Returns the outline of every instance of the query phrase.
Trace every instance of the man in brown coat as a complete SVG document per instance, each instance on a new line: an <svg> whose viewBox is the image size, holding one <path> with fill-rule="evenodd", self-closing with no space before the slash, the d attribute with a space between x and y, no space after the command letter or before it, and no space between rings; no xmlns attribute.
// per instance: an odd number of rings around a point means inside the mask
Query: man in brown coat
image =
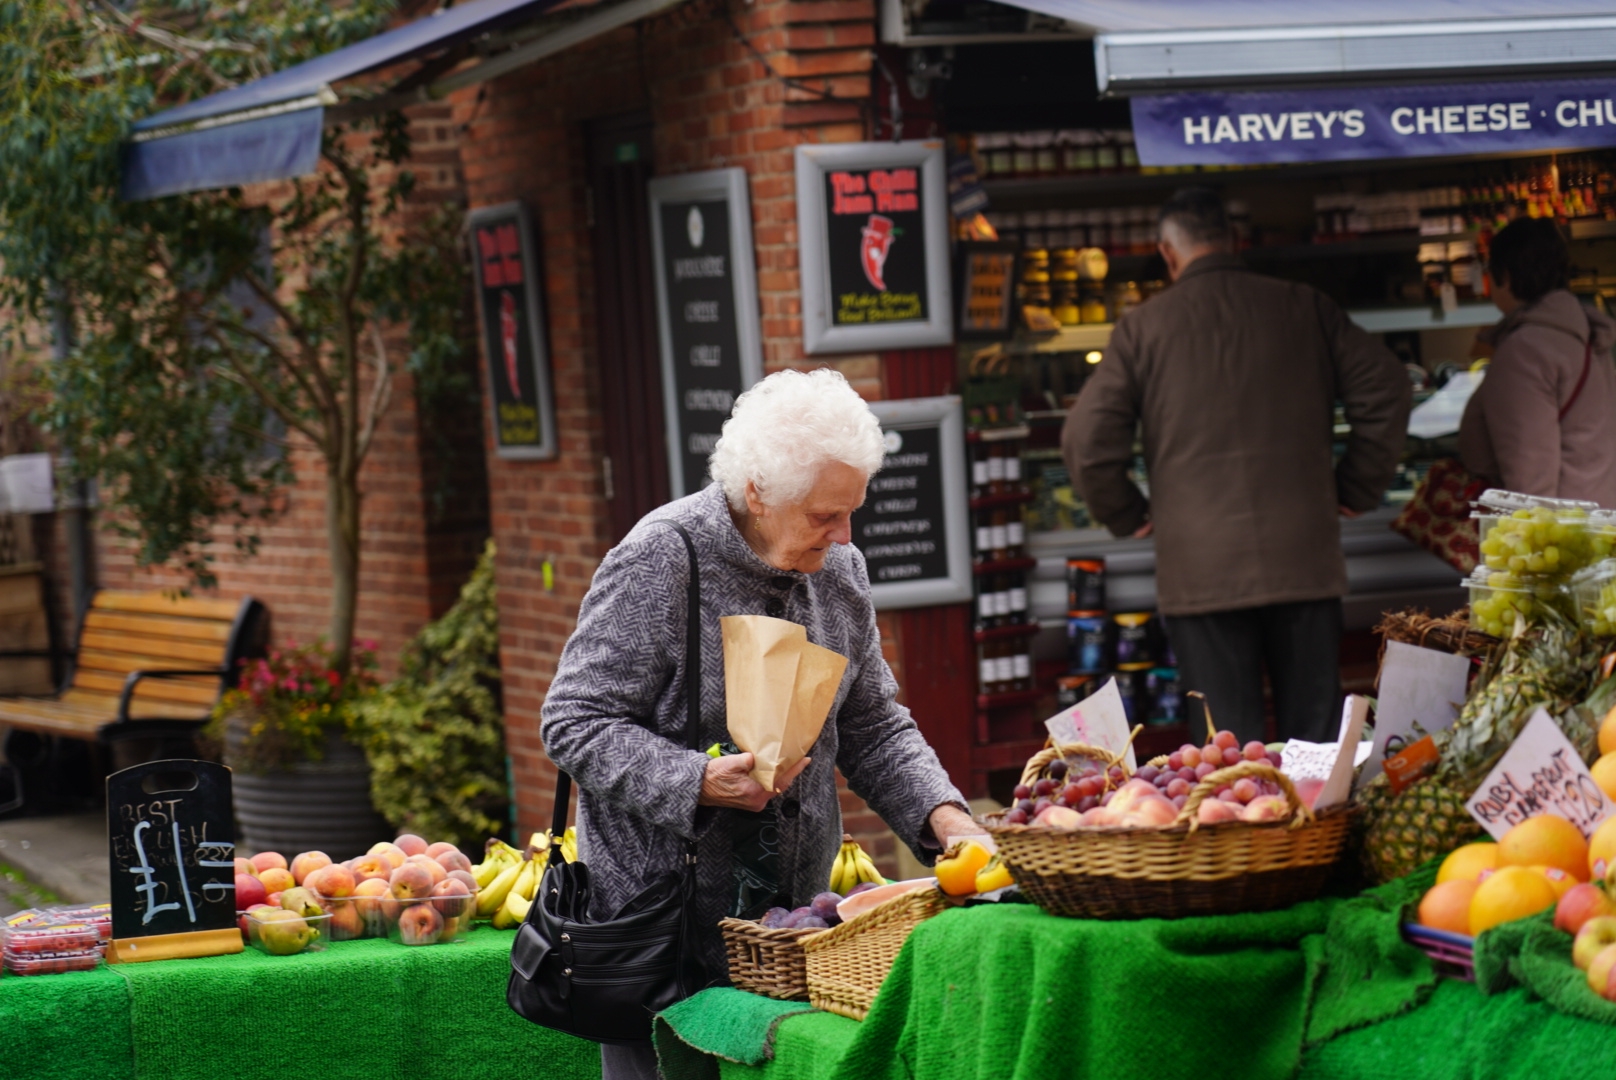
<svg viewBox="0 0 1616 1080"><path fill-rule="evenodd" d="M1341 605L1347 582L1337 519L1377 507L1403 448L1412 387L1399 361L1318 290L1249 273L1231 251L1227 219L1217 195L1203 188L1176 193L1161 211L1161 243L1173 286L1118 321L1108 349L1065 420L1063 458L1092 515L1118 536L1155 536L1158 605L1178 660L1182 687L1205 693L1218 723L1246 740L1263 736L1263 668L1267 667L1281 736L1330 741L1339 727ZM1351 429L1341 461L1332 461L1333 406L1340 401ZM1127 476L1140 426L1150 497Z"/></svg>

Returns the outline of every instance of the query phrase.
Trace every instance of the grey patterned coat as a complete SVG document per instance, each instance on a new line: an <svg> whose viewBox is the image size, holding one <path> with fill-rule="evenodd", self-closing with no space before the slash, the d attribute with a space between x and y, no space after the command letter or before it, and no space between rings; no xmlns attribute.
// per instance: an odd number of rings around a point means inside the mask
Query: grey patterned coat
<svg viewBox="0 0 1616 1080"><path fill-rule="evenodd" d="M809 766L776 802L780 827L780 886L801 904L824 889L842 832L834 766L917 855L936 845L926 818L940 804L966 805L904 707L895 701L896 683L883 657L863 557L849 544L834 547L821 570L811 575L773 569L754 553L734 525L717 484L650 513L602 560L542 707L542 736L549 756L580 785L579 835L595 891L592 916L608 918L655 877L681 864L685 839L699 836L698 923L706 930L702 952L714 976L727 971L717 925L731 897L730 811L699 808L697 800L708 756L684 748L687 552L680 536L657 519L676 519L688 529L698 551L702 608L702 747L727 738L720 617L731 614L772 614L804 624L809 641L849 657L849 665Z"/></svg>

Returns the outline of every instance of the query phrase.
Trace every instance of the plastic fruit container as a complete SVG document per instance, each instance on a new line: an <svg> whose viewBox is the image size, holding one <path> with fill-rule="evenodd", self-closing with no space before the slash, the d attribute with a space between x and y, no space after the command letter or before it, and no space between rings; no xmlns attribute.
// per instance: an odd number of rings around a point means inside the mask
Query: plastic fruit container
<svg viewBox="0 0 1616 1080"><path fill-rule="evenodd" d="M433 944L462 940L475 914L476 893L402 900L391 896L357 896L341 898L315 897L332 916L331 933L334 941L369 938L386 938L409 945ZM431 908L432 914L418 913L405 918L410 909L423 905Z"/></svg>
<svg viewBox="0 0 1616 1080"><path fill-rule="evenodd" d="M1493 489L1485 492L1478 502L1480 508L1471 515L1477 525L1480 557L1485 568L1518 576L1540 575L1563 581L1591 563L1610 555L1616 539L1616 517L1592 503L1532 496Z"/></svg>
<svg viewBox="0 0 1616 1080"><path fill-rule="evenodd" d="M22 927L8 930L3 950L7 955L29 956L95 951L102 941L96 927L88 923L59 923L49 919Z"/></svg>
<svg viewBox="0 0 1616 1080"><path fill-rule="evenodd" d="M329 938L330 914L305 916L275 908L259 908L244 913L248 929L248 945L269 955L283 956L324 949Z"/></svg>
<svg viewBox="0 0 1616 1080"><path fill-rule="evenodd" d="M1495 637L1506 638L1513 632L1517 612L1529 623L1541 621L1547 607L1565 612L1569 605L1569 598L1564 587L1549 580L1523 578L1478 567L1464 583L1469 590L1472 626Z"/></svg>
<svg viewBox="0 0 1616 1080"><path fill-rule="evenodd" d="M1577 573L1568 585L1578 621L1585 631L1596 637L1616 637L1616 559L1605 559Z"/></svg>
<svg viewBox="0 0 1616 1080"><path fill-rule="evenodd" d="M89 950L55 954L14 954L8 950L3 951L3 965L6 970L17 975L40 975L92 970L103 962L99 951L93 948Z"/></svg>

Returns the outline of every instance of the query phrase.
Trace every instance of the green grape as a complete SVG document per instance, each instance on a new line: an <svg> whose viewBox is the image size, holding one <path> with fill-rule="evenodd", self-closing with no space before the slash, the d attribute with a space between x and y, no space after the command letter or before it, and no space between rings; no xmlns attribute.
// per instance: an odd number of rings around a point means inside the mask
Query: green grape
<svg viewBox="0 0 1616 1080"><path fill-rule="evenodd" d="M1588 565L1616 545L1616 529L1603 525L1598 533L1590 529L1586 511L1532 507L1496 519L1480 547L1484 565L1491 570L1506 571L1514 575L1546 575L1561 579Z"/></svg>

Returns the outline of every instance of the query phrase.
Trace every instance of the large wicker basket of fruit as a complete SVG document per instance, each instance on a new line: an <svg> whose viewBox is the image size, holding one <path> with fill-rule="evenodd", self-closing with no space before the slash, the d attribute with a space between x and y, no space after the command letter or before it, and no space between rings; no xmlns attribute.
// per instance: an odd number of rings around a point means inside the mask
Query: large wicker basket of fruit
<svg viewBox="0 0 1616 1080"><path fill-rule="evenodd" d="M1091 748L1050 747L1031 759L1022 779L1034 801L987 819L1001 857L1024 893L1046 911L1061 915L1097 918L1176 917L1276 909L1318 896L1348 841L1351 811L1345 807L1314 814L1261 742L1240 747L1231 732L1213 732L1205 747L1188 746L1129 775L1118 760L1095 760Z"/></svg>

